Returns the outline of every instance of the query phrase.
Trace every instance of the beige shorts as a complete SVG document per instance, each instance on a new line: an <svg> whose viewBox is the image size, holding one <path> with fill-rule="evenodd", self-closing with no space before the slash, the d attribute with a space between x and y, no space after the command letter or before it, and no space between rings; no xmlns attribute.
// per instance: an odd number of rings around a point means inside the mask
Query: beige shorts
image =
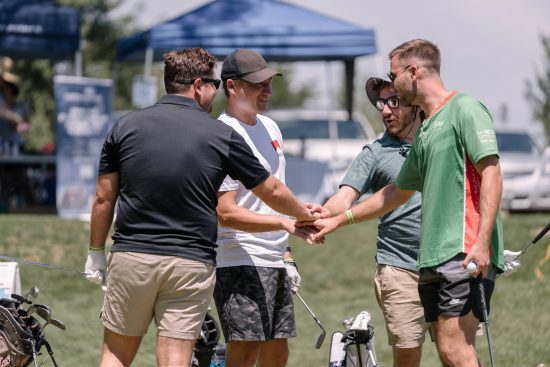
<svg viewBox="0 0 550 367"><path fill-rule="evenodd" d="M215 269L213 265L185 258L129 252L115 252L110 254L108 264L107 289L101 314L101 318L105 327L117 333L132 336L141 336L145 334L149 325L154 317L158 335L180 339L195 339L199 336L202 324L212 296L215 282Z"/></svg>
<svg viewBox="0 0 550 367"><path fill-rule="evenodd" d="M378 265L374 275L375 289L377 300L384 314L388 337L388 342L390 346L400 348L414 348L422 345L425 339L425 335L430 325L425 322L423 308L421 304L418 289L418 273L389 265Z"/></svg>

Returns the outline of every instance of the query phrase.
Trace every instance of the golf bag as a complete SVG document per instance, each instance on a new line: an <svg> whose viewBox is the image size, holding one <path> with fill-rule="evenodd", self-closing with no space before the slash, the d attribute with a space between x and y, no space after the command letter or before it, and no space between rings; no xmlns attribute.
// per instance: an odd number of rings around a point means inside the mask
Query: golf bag
<svg viewBox="0 0 550 367"><path fill-rule="evenodd" d="M220 338L220 329L214 318L207 312L205 319L201 327L201 332L199 337L196 342L193 353L192 362L191 367L219 367L223 366L223 356L225 353L224 349L219 347L218 342Z"/></svg>
<svg viewBox="0 0 550 367"><path fill-rule="evenodd" d="M10 298L6 298L0 299L0 367L22 367L29 366L33 361L35 367L42 365L38 360L39 352L43 345L48 353L54 366L57 366L51 347L45 338L42 325L27 311L33 306L31 301L17 294L12 294ZM24 304L30 304L29 308L25 311L21 306ZM42 307L48 307L40 305Z"/></svg>
<svg viewBox="0 0 550 367"><path fill-rule="evenodd" d="M376 356L374 349L374 328L369 324L370 318L369 312L363 311L355 318L351 317L346 319L343 322L347 329L344 333L337 331L332 334L329 359L329 367L377 367Z"/></svg>

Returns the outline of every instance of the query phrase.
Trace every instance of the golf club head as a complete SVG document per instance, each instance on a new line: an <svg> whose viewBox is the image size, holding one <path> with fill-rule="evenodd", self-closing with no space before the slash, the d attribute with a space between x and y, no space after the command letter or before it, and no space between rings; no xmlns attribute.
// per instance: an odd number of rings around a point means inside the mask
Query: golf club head
<svg viewBox="0 0 550 367"><path fill-rule="evenodd" d="M55 319L50 319L50 324L64 331L66 330L66 326L65 325L61 320Z"/></svg>
<svg viewBox="0 0 550 367"><path fill-rule="evenodd" d="M39 288L35 286L32 286L27 293L26 298L29 296L35 299L38 297L39 293Z"/></svg>
<svg viewBox="0 0 550 367"><path fill-rule="evenodd" d="M35 313L45 321L48 323L49 322L50 322L51 317L51 313L48 309L40 307L35 307Z"/></svg>
<svg viewBox="0 0 550 367"><path fill-rule="evenodd" d="M348 316L342 320L342 324L346 327L346 330L349 330L354 321L354 317L352 316Z"/></svg>
<svg viewBox="0 0 550 367"><path fill-rule="evenodd" d="M315 347L316 349L320 349L323 343L326 336L326 332L323 328L322 330L323 330L321 334L319 336L316 342Z"/></svg>
<svg viewBox="0 0 550 367"><path fill-rule="evenodd" d="M47 310L51 315L51 310L49 306L42 304L33 303L35 304L33 306L37 308L41 308Z"/></svg>

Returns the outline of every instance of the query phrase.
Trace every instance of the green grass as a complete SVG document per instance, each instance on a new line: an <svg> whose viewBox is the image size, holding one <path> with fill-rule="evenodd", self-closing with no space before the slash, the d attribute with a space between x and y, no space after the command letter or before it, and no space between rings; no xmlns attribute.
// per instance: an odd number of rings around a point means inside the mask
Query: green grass
<svg viewBox="0 0 550 367"><path fill-rule="evenodd" d="M314 321L296 298L295 302L298 336L290 342L291 353L289 367L316 367L327 366L330 333L342 329L341 320L365 310L370 312L376 336L375 341L379 365L392 366L391 350L387 344L382 315L376 302L372 283L376 222L367 222L341 230L330 237L325 245L309 246L299 241L294 241L293 251L303 278L301 294L327 329L328 334L322 349L316 350L313 346L320 330ZM545 254L550 241L547 235L522 258L522 269L510 277L501 277L498 281L492 303L491 324L496 366L535 366L539 363L550 364L550 308L547 303L550 292L550 264L539 266L545 278L538 280L533 272ZM98 364L102 339L102 326L98 318L103 296L101 290L78 275L29 265L20 265L20 272L24 291L34 284L41 289L37 302L52 306L52 316L63 320L67 326L66 332L51 327L46 331L60 366L93 366ZM16 257L82 270L85 261L89 230L86 222L64 220L50 216L0 215L0 255ZM550 219L548 214L508 215L504 220L506 249L521 250ZM155 331L151 327L143 342L133 366L155 366ZM434 344L427 342L424 348L422 366L439 366ZM478 351L485 366L489 365L486 337L477 338Z"/></svg>

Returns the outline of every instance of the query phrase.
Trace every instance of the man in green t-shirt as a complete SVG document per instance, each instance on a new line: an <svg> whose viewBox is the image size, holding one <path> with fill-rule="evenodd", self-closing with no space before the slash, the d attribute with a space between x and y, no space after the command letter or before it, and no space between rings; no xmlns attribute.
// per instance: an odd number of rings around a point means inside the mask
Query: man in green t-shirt
<svg viewBox="0 0 550 367"><path fill-rule="evenodd" d="M499 211L502 182L496 139L491 117L485 106L471 97L446 89L440 77L440 50L430 41L416 39L400 45L390 53L390 77L403 105L419 106L428 116L418 130L410 152L395 182L381 189L371 197L335 217L314 221L315 226L321 231L313 238L318 239L344 225L375 218L403 204L417 191L422 192L422 214L419 265L419 292L426 320L431 323L440 358L445 366L479 366L474 342L477 326L482 317L477 274L483 273L487 304L489 302L497 272L504 270L502 228ZM465 268L470 261L477 264L477 271L470 275Z"/></svg>
<svg viewBox="0 0 550 367"><path fill-rule="evenodd" d="M374 276L376 297L384 316L388 337L388 343L393 349L394 365L405 367L418 367L420 363L422 347L429 324L424 319L424 315L418 292L418 272L416 267L420 238L421 204L420 193L415 193L406 204L380 217L378 227L376 261L377 265ZM353 161L341 184L338 192L330 198L324 206L333 215L342 213L347 209L363 194L377 191L395 180L410 149L412 140L420 124L419 109L400 105L398 95L389 82L378 78L370 78L366 84L366 92L370 101L379 111L386 130L383 136L371 144L365 146L362 151Z"/></svg>

